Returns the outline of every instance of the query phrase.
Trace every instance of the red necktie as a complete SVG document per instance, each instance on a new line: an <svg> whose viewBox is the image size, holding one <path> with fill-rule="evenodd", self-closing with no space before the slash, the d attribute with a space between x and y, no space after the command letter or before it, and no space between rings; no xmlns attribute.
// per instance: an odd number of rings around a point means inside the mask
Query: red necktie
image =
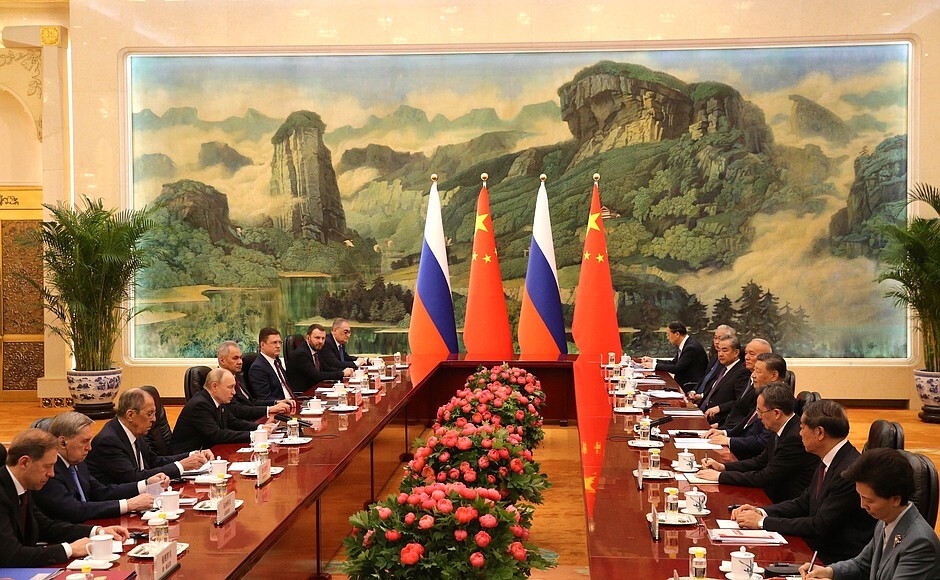
<svg viewBox="0 0 940 580"><path fill-rule="evenodd" d="M820 495L823 486L823 482L825 475L826 466L824 462L821 462L817 470L817 475L816 498L818 499Z"/></svg>
<svg viewBox="0 0 940 580"><path fill-rule="evenodd" d="M27 515L29 504L29 492L27 491L19 496L20 501L19 520L20 531L25 535L26 533L27 519L28 521Z"/></svg>
<svg viewBox="0 0 940 580"><path fill-rule="evenodd" d="M318 359L318 355L317 351L313 350L312 353L314 364L317 371L320 371L320 364Z"/></svg>

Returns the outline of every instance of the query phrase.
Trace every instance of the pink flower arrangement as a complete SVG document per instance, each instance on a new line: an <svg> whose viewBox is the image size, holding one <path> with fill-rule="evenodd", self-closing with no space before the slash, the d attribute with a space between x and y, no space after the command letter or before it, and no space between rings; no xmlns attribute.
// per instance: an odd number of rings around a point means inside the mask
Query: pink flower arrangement
<svg viewBox="0 0 940 580"><path fill-rule="evenodd" d="M528 533L533 507L504 504L497 490L468 486L462 483L433 483L413 488L410 492L391 496L377 504L352 516L353 534L344 541L348 556L344 569L351 579L431 577L438 578L524 578L530 576L532 568L543 569L553 565L538 551L525 546L522 530Z"/></svg>
<svg viewBox="0 0 940 580"><path fill-rule="evenodd" d="M450 427L438 426L426 441L419 440L412 459L407 465L401 488L402 492L409 492L412 488L435 482L460 482L470 485L483 485L499 491L499 499L512 504L522 500L534 503L542 503L542 492L550 486L546 476L539 473L540 467L533 459L531 452L523 446L522 435L510 433L508 429L487 424L479 426L466 422L460 430Z"/></svg>

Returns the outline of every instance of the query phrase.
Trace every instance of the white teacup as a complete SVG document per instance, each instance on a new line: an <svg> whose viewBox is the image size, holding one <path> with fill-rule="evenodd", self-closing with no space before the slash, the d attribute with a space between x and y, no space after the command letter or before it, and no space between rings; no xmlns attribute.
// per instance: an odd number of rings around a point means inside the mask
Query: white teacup
<svg viewBox="0 0 940 580"><path fill-rule="evenodd" d="M91 537L87 545L87 551L93 560L105 560L109 559L112 553L113 540L112 536L105 534L99 534Z"/></svg>
<svg viewBox="0 0 940 580"><path fill-rule="evenodd" d="M685 492L686 504L686 509L690 512L697 513L701 513L706 510L707 498L707 494L696 489L698 488L693 488L693 490Z"/></svg>
<svg viewBox="0 0 940 580"><path fill-rule="evenodd" d="M179 491L163 491L155 500L155 506L157 510L175 514L179 509Z"/></svg>
<svg viewBox="0 0 940 580"><path fill-rule="evenodd" d="M268 431L263 428L264 427L259 426L255 431L250 432L250 440L252 444L264 443L268 441Z"/></svg>
<svg viewBox="0 0 940 580"><path fill-rule="evenodd" d="M365 375L365 370L360 368L354 371L354 377L360 381L364 379Z"/></svg>
<svg viewBox="0 0 940 580"><path fill-rule="evenodd" d="M228 465L227 460L217 459L210 462L211 466L211 474L217 476L222 475L223 477L226 473Z"/></svg>
<svg viewBox="0 0 940 580"><path fill-rule="evenodd" d="M649 396L645 393L636 393L635 398L636 406L642 408L648 407L650 401Z"/></svg>
<svg viewBox="0 0 940 580"><path fill-rule="evenodd" d="M692 453L685 451L677 454L678 462L678 468L682 470L690 471L694 469L695 459L695 455Z"/></svg>
<svg viewBox="0 0 940 580"><path fill-rule="evenodd" d="M307 409L316 412L322 412L322 401L317 398L307 400L306 405Z"/></svg>
<svg viewBox="0 0 940 580"><path fill-rule="evenodd" d="M739 551L732 552L730 555L731 559L731 580L750 580L753 574L754 562L754 554L746 551L744 547L740 547Z"/></svg>

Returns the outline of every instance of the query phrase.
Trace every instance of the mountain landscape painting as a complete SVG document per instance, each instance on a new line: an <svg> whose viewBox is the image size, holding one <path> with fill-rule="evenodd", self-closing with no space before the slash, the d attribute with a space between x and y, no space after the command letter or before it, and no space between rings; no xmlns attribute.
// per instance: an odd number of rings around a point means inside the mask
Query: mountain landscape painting
<svg viewBox="0 0 940 580"><path fill-rule="evenodd" d="M407 352L407 334L431 174L438 173L458 328L462 327L480 174L486 171L492 216L512 326L516 327L540 173L546 174L563 308L570 327L593 176L598 173L623 348L633 354L670 352L660 330L669 320L680 319L704 339L717 324L730 323L746 338L762 336L789 357L902 358L908 355L906 314L884 298L886 287L875 282L885 242L879 227L906 218L904 198L908 185L910 43L889 43L680 50L394 54L130 55L127 70L130 181L134 206L154 208L153 262L138 279L133 345L137 359L209 358L220 341L232 339L255 351L259 328L273 325L286 334L302 333L309 323L348 317L354 328L350 351L360 353Z"/></svg>

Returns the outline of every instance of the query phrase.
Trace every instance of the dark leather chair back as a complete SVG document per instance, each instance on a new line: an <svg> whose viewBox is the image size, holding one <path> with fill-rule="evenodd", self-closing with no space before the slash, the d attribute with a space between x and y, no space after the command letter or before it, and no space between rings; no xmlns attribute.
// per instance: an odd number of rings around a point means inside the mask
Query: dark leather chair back
<svg viewBox="0 0 940 580"><path fill-rule="evenodd" d="M242 377L244 380L244 385L250 394L254 397L254 390L250 382L249 374L249 370L251 366L255 361L259 355L254 352L245 352L242 356L243 365L242 366Z"/></svg>
<svg viewBox="0 0 940 580"><path fill-rule="evenodd" d="M7 456L7 451L5 446L1 443L0 444L0 463L6 464L5 463Z"/></svg>
<svg viewBox="0 0 940 580"><path fill-rule="evenodd" d="M796 395L795 415L801 415L806 404L821 400L821 396L819 392L802 391Z"/></svg>
<svg viewBox="0 0 940 580"><path fill-rule="evenodd" d="M862 451L869 449L880 448L903 449L904 445L904 434L903 427L898 423L889 421L882 419L878 419L871 424L868 439Z"/></svg>
<svg viewBox="0 0 940 580"><path fill-rule="evenodd" d="M787 370L787 371L783 379L783 381L791 387L795 393L796 379L795 375L792 370Z"/></svg>
<svg viewBox="0 0 940 580"><path fill-rule="evenodd" d="M284 350L283 357L285 361L292 351L301 346L305 341L304 335L300 334L295 334L287 337L284 343Z"/></svg>
<svg viewBox="0 0 940 580"><path fill-rule="evenodd" d="M29 426L31 428L35 428L43 430L48 432L52 421L52 417L45 417L41 418L38 418L31 422Z"/></svg>
<svg viewBox="0 0 940 580"><path fill-rule="evenodd" d="M206 366L195 366L187 369L184 376L184 393L187 401L196 393L204 388L206 377L211 369Z"/></svg>
<svg viewBox="0 0 940 580"><path fill-rule="evenodd" d="M940 498L940 481L938 481L938 473L932 461L926 456L901 450L900 452L905 456L913 467L915 488L912 500L921 514L931 527L935 527L938 513L938 498Z"/></svg>
<svg viewBox="0 0 940 580"><path fill-rule="evenodd" d="M160 394L157 388L153 386L147 385L140 388L150 394L154 400L156 408L156 413L155 422L146 436L151 446L158 455L169 455L172 432Z"/></svg>

